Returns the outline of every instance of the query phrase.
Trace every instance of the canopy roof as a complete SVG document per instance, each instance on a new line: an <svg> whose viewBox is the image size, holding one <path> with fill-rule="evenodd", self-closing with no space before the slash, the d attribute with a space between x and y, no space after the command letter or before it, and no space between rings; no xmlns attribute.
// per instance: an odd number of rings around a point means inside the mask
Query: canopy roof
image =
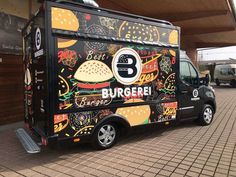
<svg viewBox="0 0 236 177"><path fill-rule="evenodd" d="M167 20L171 22L175 25L181 27L181 37L182 41L191 41L197 48L214 47L219 47L236 45L235 14L233 9L233 4L231 0L188 0L190 1L182 0L119 0L97 0L97 3L102 7L126 12L149 17L160 19Z"/></svg>

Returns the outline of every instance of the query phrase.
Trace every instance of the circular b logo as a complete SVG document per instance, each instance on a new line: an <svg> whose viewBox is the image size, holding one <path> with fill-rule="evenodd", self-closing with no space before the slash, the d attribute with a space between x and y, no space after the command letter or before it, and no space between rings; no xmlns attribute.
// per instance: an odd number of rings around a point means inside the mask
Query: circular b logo
<svg viewBox="0 0 236 177"><path fill-rule="evenodd" d="M198 97L198 91L199 90L195 89L193 91L193 96L194 98Z"/></svg>
<svg viewBox="0 0 236 177"><path fill-rule="evenodd" d="M35 38L35 45L37 50L39 50L41 46L41 32L39 28L36 29Z"/></svg>
<svg viewBox="0 0 236 177"><path fill-rule="evenodd" d="M142 62L140 57L136 51L130 48L123 48L119 50L118 50L114 56L112 63L112 67L113 73L116 79L121 83L125 85L130 85L137 81L139 78L141 74L142 70Z"/></svg>

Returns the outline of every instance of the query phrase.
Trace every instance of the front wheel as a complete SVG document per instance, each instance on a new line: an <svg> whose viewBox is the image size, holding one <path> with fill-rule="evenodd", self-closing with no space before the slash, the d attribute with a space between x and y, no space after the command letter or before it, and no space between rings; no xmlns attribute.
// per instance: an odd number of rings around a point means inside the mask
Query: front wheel
<svg viewBox="0 0 236 177"><path fill-rule="evenodd" d="M208 104L205 104L203 108L202 112L198 120L199 124L203 126L205 126L211 124L212 121L214 116L214 110L212 106Z"/></svg>
<svg viewBox="0 0 236 177"><path fill-rule="evenodd" d="M118 130L116 126L112 124L108 123L105 123L97 128L94 133L93 138L93 139L92 143L96 150L97 149L101 149L99 150L107 149L111 147L116 143L118 136Z"/></svg>

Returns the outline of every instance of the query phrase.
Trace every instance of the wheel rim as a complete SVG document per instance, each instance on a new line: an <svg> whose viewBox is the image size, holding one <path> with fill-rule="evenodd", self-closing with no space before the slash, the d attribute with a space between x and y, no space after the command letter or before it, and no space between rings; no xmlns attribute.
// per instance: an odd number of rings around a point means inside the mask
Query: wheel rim
<svg viewBox="0 0 236 177"><path fill-rule="evenodd" d="M111 144L112 144L115 139L116 135L116 131L114 127L111 125L103 125L100 129L98 133L98 140L101 145L105 147L110 145Z"/></svg>
<svg viewBox="0 0 236 177"><path fill-rule="evenodd" d="M211 108L209 108L209 107L205 109L204 112L203 116L206 123L209 124L211 121L213 116L213 112Z"/></svg>

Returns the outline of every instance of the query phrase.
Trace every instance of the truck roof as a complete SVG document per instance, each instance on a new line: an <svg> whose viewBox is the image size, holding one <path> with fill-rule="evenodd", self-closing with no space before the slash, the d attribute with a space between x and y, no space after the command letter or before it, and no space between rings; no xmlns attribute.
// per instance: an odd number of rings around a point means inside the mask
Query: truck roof
<svg viewBox="0 0 236 177"><path fill-rule="evenodd" d="M62 0L59 4L58 2L45 1L43 6L39 10L37 14L28 22L26 26L22 31L23 37L27 32L27 28L31 23L38 14L46 9L45 24L44 23L45 29L49 30L53 35L59 36L62 38L76 38L96 40L105 41L114 41L122 43L128 43L148 45L162 46L167 47L173 47L178 48L180 43L180 28L171 24L170 22L164 20L160 20L136 15L92 6L79 3ZM55 22L55 19L59 19L60 22L60 17L54 17L57 15L63 16L59 13L65 13L63 12L71 14L76 22L78 27L77 30L70 28L61 22L62 24ZM86 16L97 17L97 20L92 22L88 22L91 27L91 29L86 26L84 22ZM107 19L113 25L111 28L117 31L112 32L108 32L112 30L105 31L100 28L109 28L111 27L105 27ZM95 31L94 32L95 28L99 28L98 30L100 30L100 33ZM101 25L101 19L106 21Z"/></svg>
<svg viewBox="0 0 236 177"><path fill-rule="evenodd" d="M129 17L142 19L144 20L153 21L155 22L164 24L173 26L173 24L171 22L164 20L157 19L149 17L142 16L134 14L127 13L125 12L117 11L109 9L98 7L87 4L80 3L72 1L65 0L62 0L58 1L58 3L72 6L78 6L90 9L96 9L102 11L108 12L111 13L125 16Z"/></svg>

